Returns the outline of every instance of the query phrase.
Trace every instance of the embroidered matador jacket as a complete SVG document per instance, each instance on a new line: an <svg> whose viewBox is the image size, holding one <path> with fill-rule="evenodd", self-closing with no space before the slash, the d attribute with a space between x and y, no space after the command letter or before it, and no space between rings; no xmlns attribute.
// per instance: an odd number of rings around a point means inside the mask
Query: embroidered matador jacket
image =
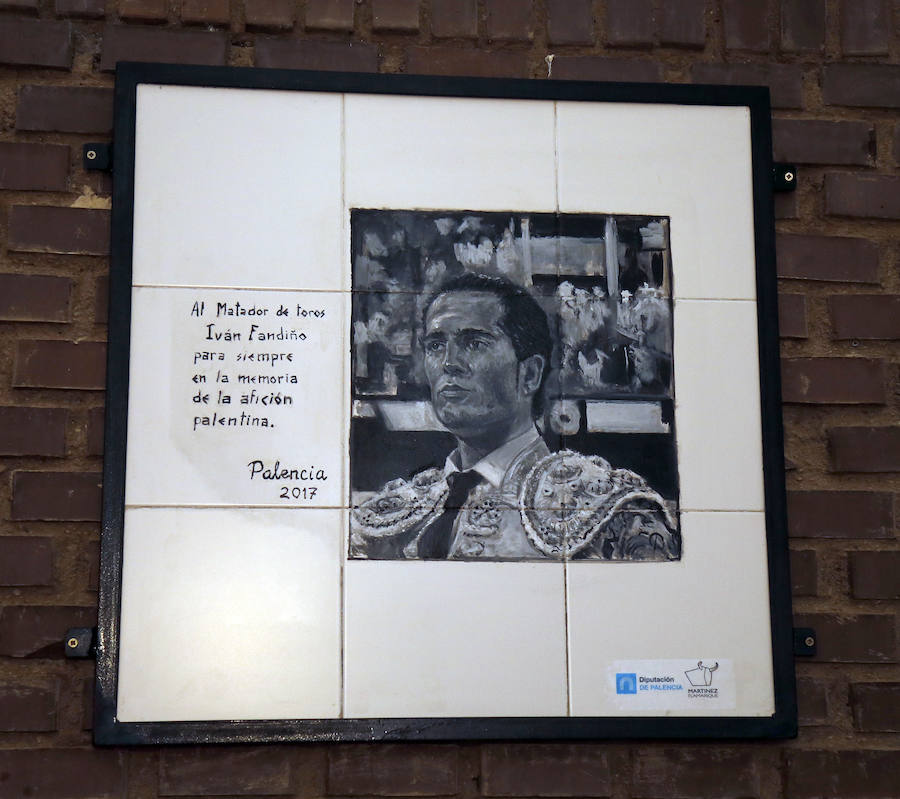
<svg viewBox="0 0 900 799"><path fill-rule="evenodd" d="M641 476L627 469L616 469L603 459L566 450L552 454L535 429L508 442L471 467L482 478L461 505L453 520L448 560L542 560L546 559L675 560L680 557L681 543L674 506L652 489ZM373 495L355 495L351 514L350 558L379 559L421 558L419 544L429 527L445 514L449 475L460 468L456 449L448 457L443 468L425 469L409 480L394 479Z"/></svg>

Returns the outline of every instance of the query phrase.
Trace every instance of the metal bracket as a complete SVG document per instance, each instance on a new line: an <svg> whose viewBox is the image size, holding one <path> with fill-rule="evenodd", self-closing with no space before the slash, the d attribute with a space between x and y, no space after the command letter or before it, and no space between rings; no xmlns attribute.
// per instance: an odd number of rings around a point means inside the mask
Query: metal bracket
<svg viewBox="0 0 900 799"><path fill-rule="evenodd" d="M83 168L87 171L112 171L113 163L113 149L111 143L94 143L83 144Z"/></svg>
<svg viewBox="0 0 900 799"><path fill-rule="evenodd" d="M95 638L96 640L96 628L71 628L67 631L64 643L65 656L68 658L94 658L96 653Z"/></svg>
<svg viewBox="0 0 900 799"><path fill-rule="evenodd" d="M811 628L793 628L793 635L794 640L793 651L794 656L812 657L816 655L817 649L817 640L815 630Z"/></svg>
<svg viewBox="0 0 900 799"><path fill-rule="evenodd" d="M773 192L790 192L795 190L798 179L796 165L783 163L773 163Z"/></svg>

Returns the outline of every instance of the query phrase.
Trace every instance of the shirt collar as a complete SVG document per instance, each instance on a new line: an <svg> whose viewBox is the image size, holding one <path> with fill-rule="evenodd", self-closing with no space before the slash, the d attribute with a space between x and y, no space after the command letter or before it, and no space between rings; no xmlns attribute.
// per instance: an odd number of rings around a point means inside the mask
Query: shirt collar
<svg viewBox="0 0 900 799"><path fill-rule="evenodd" d="M470 470L478 472L489 483L495 488L500 489L505 474L516 457L524 450L541 438L533 424L526 432L510 440L483 458L472 466ZM444 472L445 476L451 473L460 471L458 450L454 449L448 456L445 462Z"/></svg>

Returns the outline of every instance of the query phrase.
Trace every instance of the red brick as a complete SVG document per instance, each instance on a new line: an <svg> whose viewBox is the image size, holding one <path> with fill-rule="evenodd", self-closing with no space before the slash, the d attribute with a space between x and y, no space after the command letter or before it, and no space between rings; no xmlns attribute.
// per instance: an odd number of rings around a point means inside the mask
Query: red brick
<svg viewBox="0 0 900 799"><path fill-rule="evenodd" d="M864 176L843 173L825 175L825 211L830 215L887 219L900 219L900 177L886 176Z"/></svg>
<svg viewBox="0 0 900 799"><path fill-rule="evenodd" d="M782 49L788 52L819 52L823 50L825 37L825 0L781 0Z"/></svg>
<svg viewBox="0 0 900 799"><path fill-rule="evenodd" d="M159 796L228 795L280 795L292 793L290 789L290 763L286 750L258 747L253 749L248 748L168 750L161 752L159 763Z"/></svg>
<svg viewBox="0 0 900 799"><path fill-rule="evenodd" d="M431 0L431 28L433 36L441 38L473 38L477 36L478 18L477 0Z"/></svg>
<svg viewBox="0 0 900 799"><path fill-rule="evenodd" d="M798 205L796 192L779 192L774 195L774 208L776 220L781 219L795 219L799 217Z"/></svg>
<svg viewBox="0 0 900 799"><path fill-rule="evenodd" d="M55 5L56 15L64 17L91 18L104 18L106 11L106 0L55 0Z"/></svg>
<svg viewBox="0 0 900 799"><path fill-rule="evenodd" d="M637 799L655 799L659 797L678 797L682 799L708 799L713 796L722 799L729 797L758 797L760 793L759 780L752 753L746 750L738 751L718 747L710 749L650 749L638 750L633 758L634 770L634 781L631 795Z"/></svg>
<svg viewBox="0 0 900 799"><path fill-rule="evenodd" d="M106 324L108 320L109 300L109 277L105 275L97 278L95 285L94 322L98 324Z"/></svg>
<svg viewBox="0 0 900 799"><path fill-rule="evenodd" d="M900 771L900 751L866 751L862 750L844 751L816 751L788 750L786 764L786 796L792 799L819 799L823 797L839 797L843 799L871 799L896 796L897 786L897 776Z"/></svg>
<svg viewBox="0 0 900 799"><path fill-rule="evenodd" d="M691 69L692 82L702 84L755 85L766 85L770 88L772 108L801 108L803 104L802 83L802 72L800 67L796 65L764 64L753 64L747 63L735 64L695 63Z"/></svg>
<svg viewBox="0 0 900 799"><path fill-rule="evenodd" d="M245 0L245 16L248 29L262 29L289 30L294 26L294 5L293 0Z"/></svg>
<svg viewBox="0 0 900 799"><path fill-rule="evenodd" d="M52 689L15 685L0 685L0 731L9 732L43 732L56 730L58 687Z"/></svg>
<svg viewBox="0 0 900 799"><path fill-rule="evenodd" d="M68 146L49 144L32 144L8 142L1 142L0 147L0 189L48 191L65 191L68 187L69 159L70 153Z"/></svg>
<svg viewBox="0 0 900 799"><path fill-rule="evenodd" d="M668 0L660 5L658 11L658 22L660 41L663 45L670 45L703 48L706 38L706 22L705 18L706 6L705 0Z"/></svg>
<svg viewBox="0 0 900 799"><path fill-rule="evenodd" d="M229 25L231 16L230 11L230 0L184 0L181 10L181 18L184 23L191 24L218 25Z"/></svg>
<svg viewBox="0 0 900 799"><path fill-rule="evenodd" d="M308 40L295 40L257 36L255 51L256 66L293 69L328 70L370 72L376 72L378 68L378 50L375 45L362 42L340 42Z"/></svg>
<svg viewBox="0 0 900 799"><path fill-rule="evenodd" d="M773 123L774 156L776 160L799 163L855 165L874 166L875 144L875 130L870 124L863 122L833 122L813 120L775 119Z"/></svg>
<svg viewBox="0 0 900 799"><path fill-rule="evenodd" d="M109 211L104 210L49 206L12 206L9 213L8 248L13 251L76 254L107 255L109 247Z"/></svg>
<svg viewBox="0 0 900 799"><path fill-rule="evenodd" d="M95 626L97 622L97 611L94 607L52 606L8 606L0 607L0 655L12 657L64 657L64 636L69 628ZM3 788L8 791L11 787L7 782ZM0 775L6 770L0 764ZM45 794L57 798L56 793Z"/></svg>
<svg viewBox="0 0 900 799"><path fill-rule="evenodd" d="M89 188L96 196L111 200L113 188L112 172L90 170L79 175L82 191ZM78 205L77 202L72 205Z"/></svg>
<svg viewBox="0 0 900 799"><path fill-rule="evenodd" d="M530 41L533 37L532 24L533 0L485 0L487 36L492 40Z"/></svg>
<svg viewBox="0 0 900 799"><path fill-rule="evenodd" d="M829 298L829 305L835 339L880 339L891 340L900 339L900 295L858 295L836 295Z"/></svg>
<svg viewBox="0 0 900 799"><path fill-rule="evenodd" d="M407 48L407 71L412 74L453 75L466 75L482 77L528 77L528 56L526 52L508 51L493 52L452 47L423 46Z"/></svg>
<svg viewBox="0 0 900 799"><path fill-rule="evenodd" d="M791 550L790 555L790 565L793 596L817 596L817 563L816 552L811 550Z"/></svg>
<svg viewBox="0 0 900 799"><path fill-rule="evenodd" d="M859 599L900 599L900 552L882 551L878 552L858 551L849 553L849 571L852 596Z"/></svg>
<svg viewBox="0 0 900 799"><path fill-rule="evenodd" d="M797 294L778 294L778 307L780 338L808 338L808 333L806 296Z"/></svg>
<svg viewBox="0 0 900 799"><path fill-rule="evenodd" d="M225 32L216 32L110 25L106 25L103 32L100 65L101 71L113 71L117 61L146 61L181 64L226 65L229 39Z"/></svg>
<svg viewBox="0 0 900 799"><path fill-rule="evenodd" d="M822 357L818 358L794 358L782 360L782 400L786 403L839 404L883 404L887 398L885 386L886 378L884 360L861 358Z"/></svg>
<svg viewBox="0 0 900 799"><path fill-rule="evenodd" d="M880 55L889 53L890 33L892 29L891 20L891 11L888 0L845 0L840 5L840 27L841 49L844 55Z"/></svg>
<svg viewBox="0 0 900 799"><path fill-rule="evenodd" d="M655 82L661 79L661 66L657 62L641 59L622 59L593 56L556 56L552 61L551 79L635 82Z"/></svg>
<svg viewBox="0 0 900 799"><path fill-rule="evenodd" d="M761 2L747 2L747 0L723 0L723 11L726 48L755 51L767 51L770 47L770 26L767 16L767 3Z"/></svg>
<svg viewBox="0 0 900 799"><path fill-rule="evenodd" d="M811 627L816 631L817 653L814 659L820 661L852 663L878 663L895 662L897 657L895 618L894 614L866 614L839 616L823 613L819 614L802 614L795 617L795 627Z"/></svg>
<svg viewBox="0 0 900 799"><path fill-rule="evenodd" d="M102 456L104 452L104 421L105 409L101 407L89 409L88 414L87 441L87 454L90 456Z"/></svg>
<svg viewBox="0 0 900 799"><path fill-rule="evenodd" d="M60 87L40 85L26 85L19 90L16 114L16 129L27 131L45 131L83 133L109 133L112 129L113 105L113 91L109 89L84 87Z"/></svg>
<svg viewBox="0 0 900 799"><path fill-rule="evenodd" d="M41 275L9 274L0 274L0 320L17 321L33 321L66 322L70 321L70 302L72 283L71 278Z"/></svg>
<svg viewBox="0 0 900 799"><path fill-rule="evenodd" d="M80 749L15 749L0 752L0 773L7 777L3 787L5 797L32 797L43 799L110 799L125 795L125 776L124 761L126 753L120 750Z"/></svg>
<svg viewBox="0 0 900 799"><path fill-rule="evenodd" d="M12 520L73 521L99 521L101 506L101 475L97 473L15 471L13 475Z"/></svg>
<svg viewBox="0 0 900 799"><path fill-rule="evenodd" d="M111 200L113 189L112 172L100 171L81 171L78 178L82 193L89 189L98 197ZM77 200L73 205L77 206L80 204ZM81 148L78 146L79 156ZM80 169L80 164L76 169Z"/></svg>
<svg viewBox="0 0 900 799"><path fill-rule="evenodd" d="M866 732L900 732L900 684L892 683L853 683L851 687L850 695L855 729Z"/></svg>
<svg viewBox="0 0 900 799"><path fill-rule="evenodd" d="M168 15L168 0L119 0L119 14L122 19L143 22L161 22L166 20Z"/></svg>
<svg viewBox="0 0 900 799"><path fill-rule="evenodd" d="M610 767L603 747L597 744L523 744L495 744L482 747L482 795L492 797L606 797L612 794Z"/></svg>
<svg viewBox="0 0 900 799"><path fill-rule="evenodd" d="M306 27L312 29L349 31L353 29L355 0L307 0L306 9Z"/></svg>
<svg viewBox="0 0 900 799"><path fill-rule="evenodd" d="M652 0L607 0L606 7L606 23L607 39L609 44L615 46L649 45L653 43L654 35L654 23L653 4Z"/></svg>
<svg viewBox="0 0 900 799"><path fill-rule="evenodd" d="M894 517L893 512L893 498L891 493L859 491L789 491L787 495L789 535L793 537L820 538L893 538Z"/></svg>
<svg viewBox="0 0 900 799"><path fill-rule="evenodd" d="M797 683L798 711L798 718L800 726L814 726L826 724L828 719L828 705L827 692L824 685L814 679L798 678Z"/></svg>
<svg viewBox="0 0 900 799"><path fill-rule="evenodd" d="M38 0L0 0L0 9L5 10L16 11L22 13L37 15L39 11L39 4Z"/></svg>
<svg viewBox="0 0 900 799"><path fill-rule="evenodd" d="M57 22L45 20L33 20L5 19L0 27L0 63L13 65L71 69L73 55L72 30L70 22Z"/></svg>
<svg viewBox="0 0 900 799"><path fill-rule="evenodd" d="M874 243L860 238L787 234L778 234L776 240L778 277L787 278L840 282L879 283L878 249Z"/></svg>
<svg viewBox="0 0 900 799"><path fill-rule="evenodd" d="M86 569L87 575L87 590L97 592L99 588L100 557L99 546L98 542L93 542L84 547L84 560L87 565Z"/></svg>
<svg viewBox="0 0 900 799"><path fill-rule="evenodd" d="M327 790L329 794L341 796L453 796L459 791L458 747L450 745L410 744L389 744L366 746L340 746L329 750L327 778Z"/></svg>
<svg viewBox="0 0 900 799"><path fill-rule="evenodd" d="M61 408L45 408L0 406L0 455L10 455L15 456L30 455L54 457L61 457L65 455L65 437L68 411Z"/></svg>
<svg viewBox="0 0 900 799"><path fill-rule="evenodd" d="M53 554L52 539L44 537L12 536L0 536L0 586L44 586L53 584Z"/></svg>
<svg viewBox="0 0 900 799"><path fill-rule="evenodd" d="M83 685L82 694L82 729L87 730L93 729L93 706L94 680L85 680Z"/></svg>
<svg viewBox="0 0 900 799"><path fill-rule="evenodd" d="M28 388L70 388L88 390L97 390L105 388L105 372L106 344L99 342L83 342L79 343L51 340L22 340L18 343L13 378L13 386Z"/></svg>
<svg viewBox="0 0 900 799"><path fill-rule="evenodd" d="M372 0L373 28L377 30L387 30L409 32L418 31L420 22L419 17L419 0Z"/></svg>
<svg viewBox="0 0 900 799"><path fill-rule="evenodd" d="M549 43L554 45L569 44L592 44L594 40L592 4L590 0L547 0L548 36Z"/></svg>
<svg viewBox="0 0 900 799"><path fill-rule="evenodd" d="M830 64L823 67L822 91L824 103L833 105L883 107L888 108L900 108L900 65L874 64Z"/></svg>

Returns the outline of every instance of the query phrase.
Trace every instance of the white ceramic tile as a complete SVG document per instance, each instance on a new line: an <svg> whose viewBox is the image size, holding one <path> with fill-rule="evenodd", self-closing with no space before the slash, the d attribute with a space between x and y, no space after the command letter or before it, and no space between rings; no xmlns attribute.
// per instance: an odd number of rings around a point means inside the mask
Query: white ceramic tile
<svg viewBox="0 0 900 799"><path fill-rule="evenodd" d="M349 264L342 261L341 146L342 97L338 94L142 85L138 87L135 178L136 196L134 215L134 279L136 283L276 288L288 287L337 290L349 287Z"/></svg>
<svg viewBox="0 0 900 799"><path fill-rule="evenodd" d="M661 661L684 658L689 664L703 658L732 661L736 706L713 713L700 699L696 710L678 709L678 715L770 715L774 709L767 564L764 513L682 513L683 560L669 563L569 563L568 580L572 715L664 715L663 711L642 711L624 707L615 698L615 685L607 673L616 661Z"/></svg>
<svg viewBox="0 0 900 799"><path fill-rule="evenodd" d="M347 349L344 344L350 295L330 292L288 292L138 287L133 291L126 486L126 504L345 506L344 480L349 403L345 395ZM218 313L222 307L236 310L239 304L244 310L267 308L267 314L235 317ZM259 341L260 334L280 336L281 331L307 337ZM208 340L228 331L242 335L240 340ZM303 312L321 312L324 316L302 316ZM277 315L283 306L287 316Z"/></svg>
<svg viewBox="0 0 900 799"><path fill-rule="evenodd" d="M671 216L672 283L675 297L755 299L755 271L749 109L743 108L642 104L601 104L558 102L559 212L598 212Z"/></svg>
<svg viewBox="0 0 900 799"><path fill-rule="evenodd" d="M347 95L345 101L346 173L346 207L482 210L556 211L553 104L525 100Z"/></svg>
<svg viewBox="0 0 900 799"><path fill-rule="evenodd" d="M345 714L354 717L554 716L566 714L565 613L563 566L559 564L349 561L345 573Z"/></svg>
<svg viewBox="0 0 900 799"><path fill-rule="evenodd" d="M340 545L345 512L341 510L131 509L126 512L117 718L121 721L318 718L338 717L340 710Z"/></svg>
<svg viewBox="0 0 900 799"><path fill-rule="evenodd" d="M764 506L761 417L756 303L743 301L676 301L674 309L674 346L675 412L681 508L691 510L762 510Z"/></svg>

